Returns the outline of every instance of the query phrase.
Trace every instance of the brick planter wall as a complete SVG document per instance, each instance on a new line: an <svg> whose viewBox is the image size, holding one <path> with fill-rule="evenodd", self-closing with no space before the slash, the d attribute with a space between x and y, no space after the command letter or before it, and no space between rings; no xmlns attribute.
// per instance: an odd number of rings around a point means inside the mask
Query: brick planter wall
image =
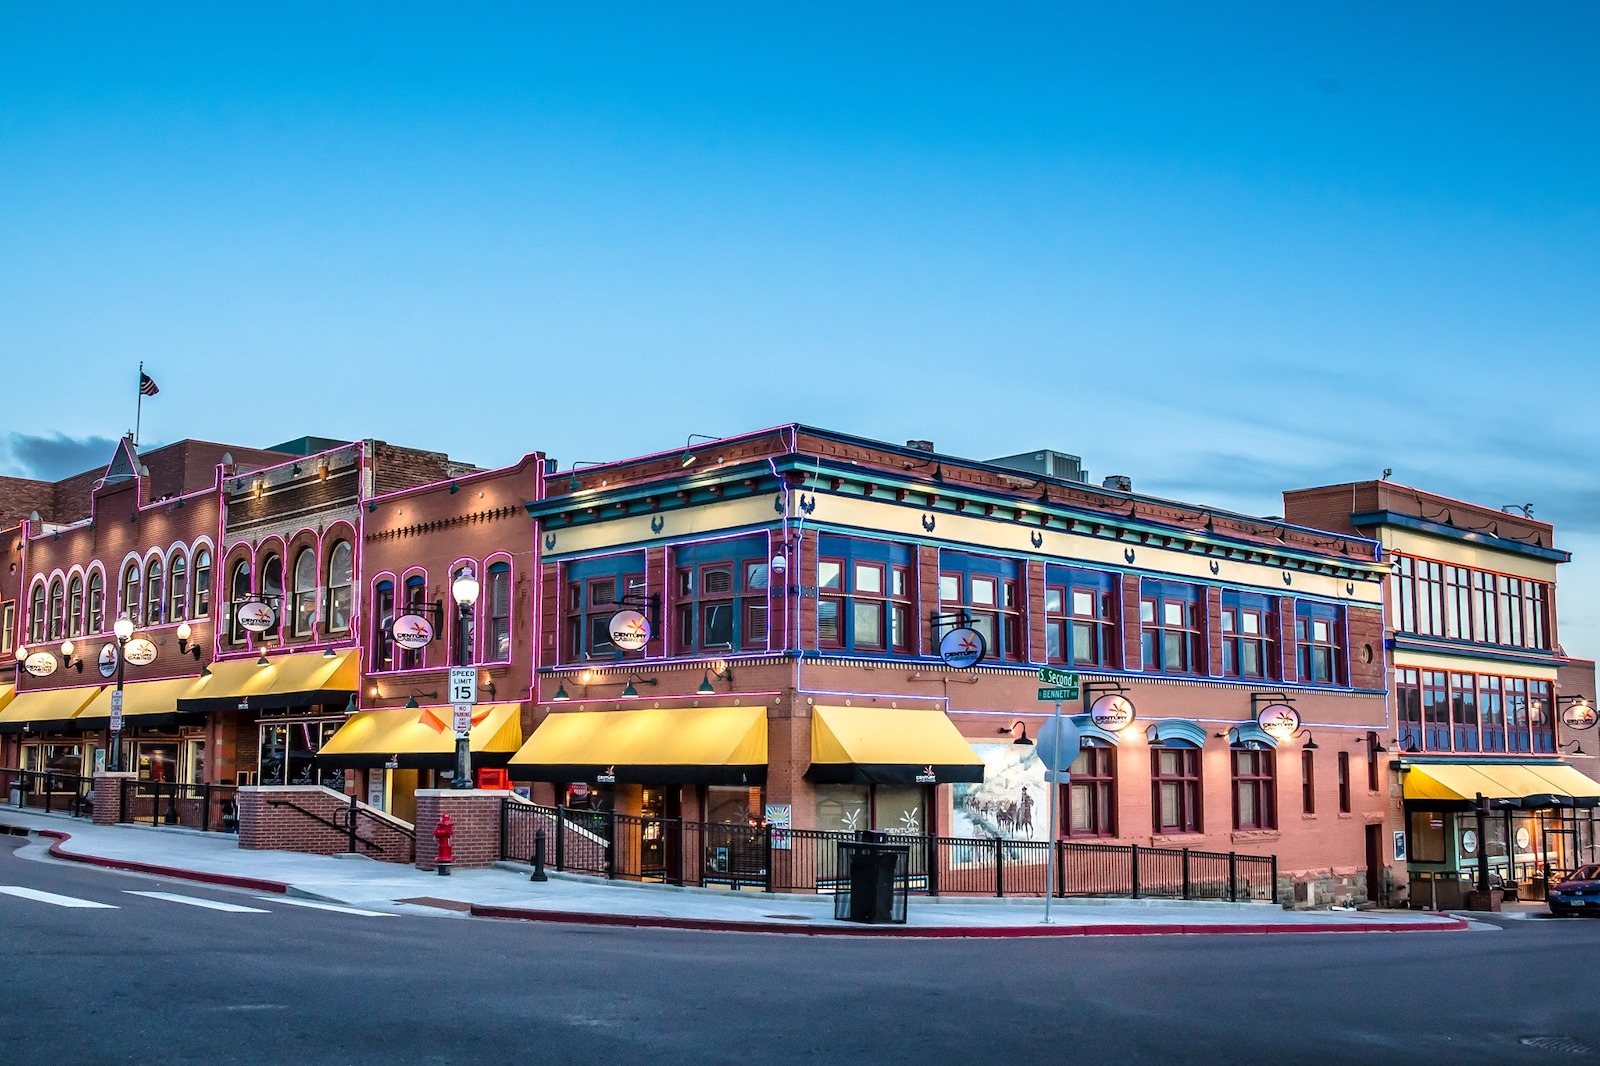
<svg viewBox="0 0 1600 1066"><path fill-rule="evenodd" d="M254 850L280 850L329 855L349 852L348 832L342 827L349 808L349 797L322 786L260 786L239 788L239 847ZM384 861L410 863L413 857L412 841L405 831L412 826L358 801L358 853Z"/></svg>
<svg viewBox="0 0 1600 1066"><path fill-rule="evenodd" d="M433 834L442 813L448 812L454 825L452 840L454 856L453 866L461 868L489 866L500 859L501 808L507 793L499 790L464 790L431 789L417 791L417 842L415 866L432 871L437 865L437 842Z"/></svg>
<svg viewBox="0 0 1600 1066"><path fill-rule="evenodd" d="M93 779L93 791L94 799L92 811L92 822L97 825L111 825L121 821L123 817L122 800L124 790L122 782L136 779L137 774L133 772L104 772L95 775Z"/></svg>

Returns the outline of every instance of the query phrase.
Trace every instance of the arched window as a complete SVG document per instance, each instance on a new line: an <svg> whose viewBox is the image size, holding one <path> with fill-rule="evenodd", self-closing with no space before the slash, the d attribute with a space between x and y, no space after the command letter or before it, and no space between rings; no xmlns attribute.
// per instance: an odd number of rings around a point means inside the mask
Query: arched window
<svg viewBox="0 0 1600 1066"><path fill-rule="evenodd" d="M233 565L228 584L228 601L225 607L228 620L228 636L231 643L244 643L246 632L238 622L238 606L251 598L251 571L248 561L240 560Z"/></svg>
<svg viewBox="0 0 1600 1066"><path fill-rule="evenodd" d="M83 580L81 575L74 575L68 585L67 604L67 636L76 638L84 633L83 625Z"/></svg>
<svg viewBox="0 0 1600 1066"><path fill-rule="evenodd" d="M391 629L395 614L395 588L393 580L385 580L375 583L373 596L372 647L373 651L371 668L374 672L394 669L394 646Z"/></svg>
<svg viewBox="0 0 1600 1066"><path fill-rule="evenodd" d="M275 636L281 631L283 624L284 593L282 556L272 554L265 557L260 564L259 596L274 610L276 617L275 624L262 634L263 637Z"/></svg>
<svg viewBox="0 0 1600 1066"><path fill-rule="evenodd" d="M205 549L199 549L194 555L194 617L199 618L209 617L211 609L210 597L211 573L211 553Z"/></svg>
<svg viewBox="0 0 1600 1066"><path fill-rule="evenodd" d="M168 590L168 607L166 615L168 621L181 622L187 618L188 569L187 562L183 554L175 551L169 559Z"/></svg>
<svg viewBox="0 0 1600 1066"><path fill-rule="evenodd" d="M457 664L470 664L472 660L476 629L475 613L478 608L477 602L463 612L452 600L450 609L454 616L453 638L451 646ZM474 574L474 568L469 564L458 568L451 574L452 588L455 580L464 575Z"/></svg>
<svg viewBox="0 0 1600 1066"><path fill-rule="evenodd" d="M511 606L510 565L505 562L495 562L488 567L484 592L486 619L486 640L484 650L485 660L491 662L508 662L511 657Z"/></svg>
<svg viewBox="0 0 1600 1066"><path fill-rule="evenodd" d="M29 643L37 645L44 643L46 628L46 588L42 581L35 585L32 593L29 614Z"/></svg>
<svg viewBox="0 0 1600 1066"><path fill-rule="evenodd" d="M298 636L309 636L313 631L316 618L316 576L317 565L315 552L310 548L303 548L296 557L293 572L293 635Z"/></svg>
<svg viewBox="0 0 1600 1066"><path fill-rule="evenodd" d="M52 642L61 640L65 632L64 623L64 586L62 580L58 578L51 583L49 591L49 638Z"/></svg>
<svg viewBox="0 0 1600 1066"><path fill-rule="evenodd" d="M426 577L421 574L413 574L404 579L404 608L401 613L408 613L410 609L423 605L426 598ZM400 669L414 669L422 667L425 661L425 649L401 649L398 657Z"/></svg>
<svg viewBox="0 0 1600 1066"><path fill-rule="evenodd" d="M120 613L126 616L137 625L141 623L140 574L138 564L130 561L124 572L122 582L122 593L120 603Z"/></svg>
<svg viewBox="0 0 1600 1066"><path fill-rule="evenodd" d="M89 575L87 614L87 633L98 634L104 632L104 599L103 578L101 573L97 568Z"/></svg>
<svg viewBox="0 0 1600 1066"><path fill-rule="evenodd" d="M148 625L158 625L165 621L163 614L164 570L162 562L157 558L149 562L146 572L146 608L144 616Z"/></svg>
<svg viewBox="0 0 1600 1066"><path fill-rule="evenodd" d="M327 630L332 633L349 632L351 622L353 585L353 550L349 542L341 540L334 545L329 557L327 584L328 591Z"/></svg>

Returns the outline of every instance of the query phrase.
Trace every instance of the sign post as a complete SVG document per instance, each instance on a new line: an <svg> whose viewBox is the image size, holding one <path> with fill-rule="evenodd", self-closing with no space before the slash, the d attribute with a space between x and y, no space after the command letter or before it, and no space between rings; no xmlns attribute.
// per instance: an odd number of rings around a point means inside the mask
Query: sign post
<svg viewBox="0 0 1600 1066"><path fill-rule="evenodd" d="M116 688L111 694L111 707L109 727L112 732L121 732L123 724L123 703L124 691Z"/></svg>
<svg viewBox="0 0 1600 1066"><path fill-rule="evenodd" d="M449 695L453 710L453 729L458 740L469 738L472 722L472 711L477 702L477 671L475 667L451 667L449 674Z"/></svg>
<svg viewBox="0 0 1600 1066"><path fill-rule="evenodd" d="M1070 780L1069 769L1079 754L1080 740L1076 726L1062 715L1062 701L1079 699L1079 674L1042 666L1039 672L1040 684L1052 686L1038 689L1038 699L1054 703L1052 717L1041 730L1037 745L1042 755L1047 752L1048 839L1049 847L1047 860L1044 923L1050 924L1058 849L1058 824L1059 784Z"/></svg>

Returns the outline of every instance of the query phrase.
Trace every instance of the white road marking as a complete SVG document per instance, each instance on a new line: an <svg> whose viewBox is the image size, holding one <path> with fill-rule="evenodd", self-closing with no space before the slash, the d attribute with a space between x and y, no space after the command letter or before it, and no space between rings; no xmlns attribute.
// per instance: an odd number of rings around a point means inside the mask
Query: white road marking
<svg viewBox="0 0 1600 1066"><path fill-rule="evenodd" d="M129 894L148 898L157 899L229 913L270 913L267 909L249 907L201 898L165 892L124 890Z"/></svg>
<svg viewBox="0 0 1600 1066"><path fill-rule="evenodd" d="M120 909L114 905L55 894L18 886L0 886L0 894L8 895L67 908L92 909Z"/></svg>
<svg viewBox="0 0 1600 1066"><path fill-rule="evenodd" d="M255 898L263 901L361 916L380 917L394 917L398 915L388 912L379 912L351 907L334 905L320 902L280 897L269 897L259 896Z"/></svg>

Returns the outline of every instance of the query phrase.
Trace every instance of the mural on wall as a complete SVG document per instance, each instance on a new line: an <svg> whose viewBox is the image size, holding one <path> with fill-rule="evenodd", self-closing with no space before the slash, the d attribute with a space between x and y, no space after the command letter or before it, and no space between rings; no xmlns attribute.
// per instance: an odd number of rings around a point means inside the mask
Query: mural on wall
<svg viewBox="0 0 1600 1066"><path fill-rule="evenodd" d="M973 745L974 749L986 765L982 783L957 783L952 786L953 800L952 835L959 837L984 837L1020 841L1046 841L1048 837L1047 789L1044 764L1035 756L1035 746L1006 743Z"/></svg>

